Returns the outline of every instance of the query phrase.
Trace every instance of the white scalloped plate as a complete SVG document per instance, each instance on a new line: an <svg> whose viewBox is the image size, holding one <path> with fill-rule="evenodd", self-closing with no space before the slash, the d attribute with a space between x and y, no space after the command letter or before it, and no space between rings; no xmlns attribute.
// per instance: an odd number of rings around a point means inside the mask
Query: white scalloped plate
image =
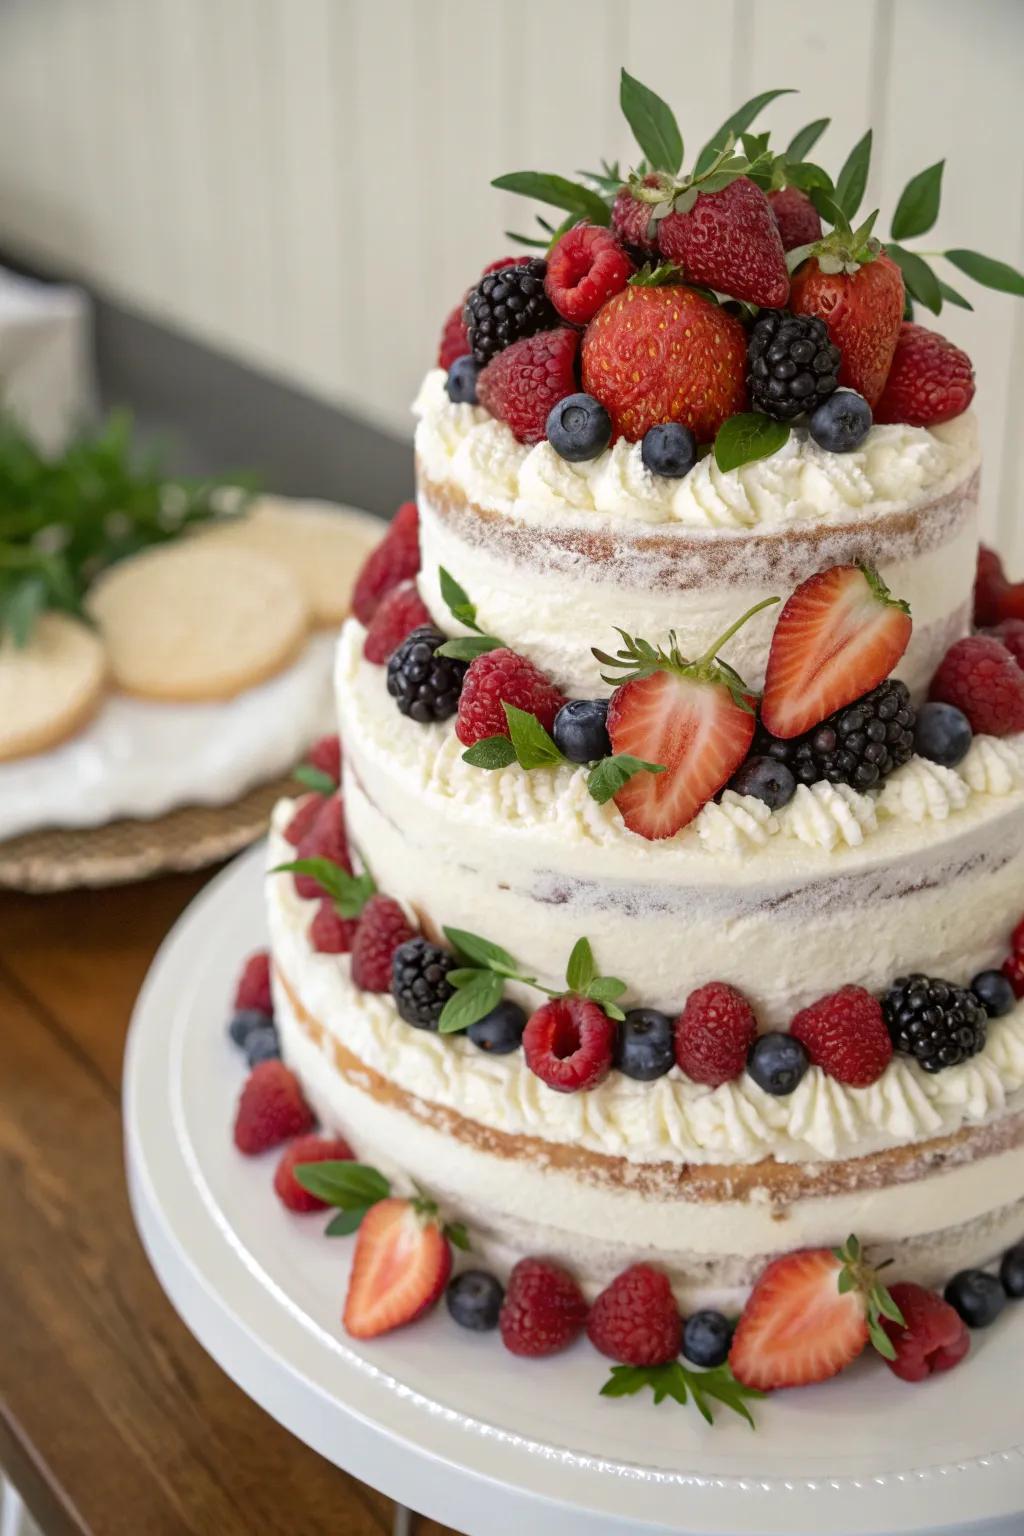
<svg viewBox="0 0 1024 1536"><path fill-rule="evenodd" d="M181 1316L220 1365L278 1420L331 1461L422 1512L479 1536L547 1536L664 1531L700 1536L901 1536L913 1532L988 1532L1017 1536L1024 1530L1024 1422L1018 1385L1024 1375L1024 1306L1010 1309L988 1333L975 1334L971 1358L953 1374L915 1387L898 1382L878 1361L862 1361L839 1381L756 1404L757 1433L723 1411L713 1429L673 1404L600 1399L605 1365L585 1342L550 1362L521 1362L505 1354L496 1335L471 1336L453 1326L443 1307L417 1326L355 1349L339 1325L352 1242L322 1237L323 1218L289 1216L270 1192L274 1156L245 1160L231 1146L229 1125L244 1071L223 1030L241 957L264 941L261 882L263 848L257 846L224 871L183 915L155 961L135 1010L125 1066L126 1155L136 1221L156 1271Z"/></svg>

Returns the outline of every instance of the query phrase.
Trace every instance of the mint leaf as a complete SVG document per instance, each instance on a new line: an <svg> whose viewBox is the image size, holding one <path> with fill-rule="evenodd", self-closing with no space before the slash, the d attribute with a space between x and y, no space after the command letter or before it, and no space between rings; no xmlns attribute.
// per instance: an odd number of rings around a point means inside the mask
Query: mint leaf
<svg viewBox="0 0 1024 1536"><path fill-rule="evenodd" d="M461 986L445 1004L438 1021L438 1030L442 1035L464 1030L493 1010L503 998L503 977L490 970L479 970L474 979Z"/></svg>
<svg viewBox="0 0 1024 1536"><path fill-rule="evenodd" d="M532 171L519 171L496 177L491 184L497 189L510 191L565 210L598 225L608 226L610 220L610 209L601 197L591 189L572 182L562 176Z"/></svg>
<svg viewBox="0 0 1024 1536"><path fill-rule="evenodd" d="M655 1403L659 1404L668 1398L685 1407L692 1397L693 1404L710 1425L714 1422L711 1403L719 1403L746 1420L752 1428L756 1427L746 1402L764 1397L764 1393L744 1386L735 1379L727 1364L708 1370L689 1370L676 1360L667 1364L651 1367L614 1366L608 1381L601 1388L601 1395L612 1398L635 1395L646 1389L652 1390Z"/></svg>
<svg viewBox="0 0 1024 1536"><path fill-rule="evenodd" d="M861 205L866 187L872 148L872 130L869 129L854 147L843 166L836 183L836 200L848 220L852 221Z"/></svg>
<svg viewBox="0 0 1024 1536"><path fill-rule="evenodd" d="M620 82L620 105L635 138L652 169L664 171L674 176L681 168L683 157L683 141L674 115L670 107L654 92L622 68Z"/></svg>
<svg viewBox="0 0 1024 1536"><path fill-rule="evenodd" d="M887 254L900 266L908 294L934 313L939 314L942 308L943 298L938 278L927 262L917 254L893 243L886 245Z"/></svg>
<svg viewBox="0 0 1024 1536"><path fill-rule="evenodd" d="M603 1003L616 1000L626 989L626 983L619 978L613 977L597 976L591 982L587 990L587 996L593 1000Z"/></svg>
<svg viewBox="0 0 1024 1536"><path fill-rule="evenodd" d="M764 108L781 95L794 93L790 87L763 92L745 103L724 122L700 152L693 175L698 176L707 170L725 146L730 136L737 137L746 131Z"/></svg>
<svg viewBox="0 0 1024 1536"><path fill-rule="evenodd" d="M964 248L945 251L945 258L965 274L984 286L1017 296L1024 296L1024 274L1008 264Z"/></svg>
<svg viewBox="0 0 1024 1536"><path fill-rule="evenodd" d="M375 883L368 871L357 876L351 875L332 860L321 856L291 861L274 867L269 873L290 872L309 876L316 880L326 895L332 899L340 915L345 918L354 918L360 915L364 906L375 891Z"/></svg>
<svg viewBox="0 0 1024 1536"><path fill-rule="evenodd" d="M391 1192L390 1183L379 1171L371 1166L343 1160L326 1161L296 1165L292 1172L301 1186L319 1198L346 1211L368 1207L388 1197Z"/></svg>
<svg viewBox="0 0 1024 1536"><path fill-rule="evenodd" d="M787 161L802 162L829 126L831 119L823 118L810 123L796 133L785 150L785 157Z"/></svg>
<svg viewBox="0 0 1024 1536"><path fill-rule="evenodd" d="M352 1235L358 1228L370 1208L370 1205L358 1205L337 1212L331 1219L325 1229L325 1235L331 1237Z"/></svg>
<svg viewBox="0 0 1024 1536"><path fill-rule="evenodd" d="M549 734L536 716L503 701L502 706L508 722L510 736L517 760L524 769L531 770L538 767L558 765L565 760Z"/></svg>
<svg viewBox="0 0 1024 1536"><path fill-rule="evenodd" d="M334 793L338 786L332 777L324 771L311 764L303 763L296 768L292 775L293 779L300 783L309 790L324 796L328 796Z"/></svg>
<svg viewBox="0 0 1024 1536"><path fill-rule="evenodd" d="M478 629L476 621L476 609L465 591L444 567L439 567L440 590L443 599L454 617L469 628Z"/></svg>
<svg viewBox="0 0 1024 1536"><path fill-rule="evenodd" d="M459 660L470 662L480 655L501 647L502 643L498 638L482 635L475 635L450 639L437 648L435 654Z"/></svg>
<svg viewBox="0 0 1024 1536"><path fill-rule="evenodd" d="M444 933L459 956L479 966L495 970L510 975L517 974L517 963L508 951L480 936L459 928L445 926Z"/></svg>
<svg viewBox="0 0 1024 1536"><path fill-rule="evenodd" d="M596 975L596 968L591 946L585 935L576 942L569 958L566 971L566 981L569 991L585 997Z"/></svg>
<svg viewBox="0 0 1024 1536"><path fill-rule="evenodd" d="M714 454L718 468L724 472L769 456L777 451L788 441L790 430L788 425L757 412L736 414L724 422L715 439Z"/></svg>
<svg viewBox="0 0 1024 1536"><path fill-rule="evenodd" d="M501 769L516 761L516 753L510 738L503 736L495 736L481 739L462 754L462 759L471 765L490 771Z"/></svg>
<svg viewBox="0 0 1024 1536"><path fill-rule="evenodd" d="M629 754L616 754L600 761L590 770L587 780L588 793L599 804L604 804L622 789L627 782L638 772L660 773L665 771L664 766L647 762Z"/></svg>
<svg viewBox="0 0 1024 1536"><path fill-rule="evenodd" d="M891 228L892 238L898 241L922 235L934 226L939 212L944 161L940 161L919 173L910 180L902 192L892 219Z"/></svg>

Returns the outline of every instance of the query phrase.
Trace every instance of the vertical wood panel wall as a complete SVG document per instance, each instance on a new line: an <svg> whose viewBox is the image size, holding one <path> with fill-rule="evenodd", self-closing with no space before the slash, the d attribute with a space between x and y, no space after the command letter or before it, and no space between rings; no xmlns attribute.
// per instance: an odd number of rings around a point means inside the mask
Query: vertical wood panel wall
<svg viewBox="0 0 1024 1536"><path fill-rule="evenodd" d="M441 319L482 264L505 249L504 228L525 226L527 207L488 188L492 175L526 166L570 172L604 152L628 160L631 148L616 106L620 62L671 99L694 143L744 97L770 85L798 86L765 117L783 133L818 115L834 118L820 152L836 165L869 121L880 138L868 198L889 213L907 176L945 153L948 160L946 195L933 246L959 242L1024 265L1024 91L1024 4L1017 0L581 0L205 0L0 0L0 244L93 280L118 298L400 433L408 430L408 403L434 350ZM976 314L945 311L940 326L969 349L979 372L987 527L1023 562L1024 303L972 288Z"/></svg>

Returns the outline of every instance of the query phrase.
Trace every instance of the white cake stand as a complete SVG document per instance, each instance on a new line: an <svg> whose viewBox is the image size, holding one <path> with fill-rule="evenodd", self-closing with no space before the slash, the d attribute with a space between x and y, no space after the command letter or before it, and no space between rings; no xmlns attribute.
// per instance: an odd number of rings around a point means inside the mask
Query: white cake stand
<svg viewBox="0 0 1024 1536"><path fill-rule="evenodd" d="M632 1536L640 1530L694 1536L906 1536L910 1533L1024 1533L1024 1302L974 1339L973 1355L955 1373L916 1387L900 1383L877 1361L861 1361L841 1381L757 1403L757 1433L723 1411L713 1428L671 1403L601 1399L604 1364L587 1344L546 1362L521 1362L505 1354L496 1335L472 1336L454 1326L443 1307L417 1326L355 1349L339 1323L352 1242L322 1237L323 1218L289 1216L270 1192L274 1157L244 1159L233 1150L228 1129L245 1069L224 1035L232 989L242 956L264 941L261 884L263 849L256 847L221 874L183 916L161 949L136 1006L125 1065L126 1152L131 1196L139 1231L161 1282L185 1322L224 1370L277 1420L331 1461L401 1502L475 1536Z"/></svg>

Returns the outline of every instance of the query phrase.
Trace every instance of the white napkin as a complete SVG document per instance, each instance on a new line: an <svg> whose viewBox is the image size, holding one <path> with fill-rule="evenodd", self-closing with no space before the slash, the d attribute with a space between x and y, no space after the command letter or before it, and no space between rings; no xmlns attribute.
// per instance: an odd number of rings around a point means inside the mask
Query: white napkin
<svg viewBox="0 0 1024 1536"><path fill-rule="evenodd" d="M69 438L94 412L96 400L91 348L91 311L88 297L77 289L40 283L0 269L0 407L12 411L46 453L58 452Z"/></svg>

